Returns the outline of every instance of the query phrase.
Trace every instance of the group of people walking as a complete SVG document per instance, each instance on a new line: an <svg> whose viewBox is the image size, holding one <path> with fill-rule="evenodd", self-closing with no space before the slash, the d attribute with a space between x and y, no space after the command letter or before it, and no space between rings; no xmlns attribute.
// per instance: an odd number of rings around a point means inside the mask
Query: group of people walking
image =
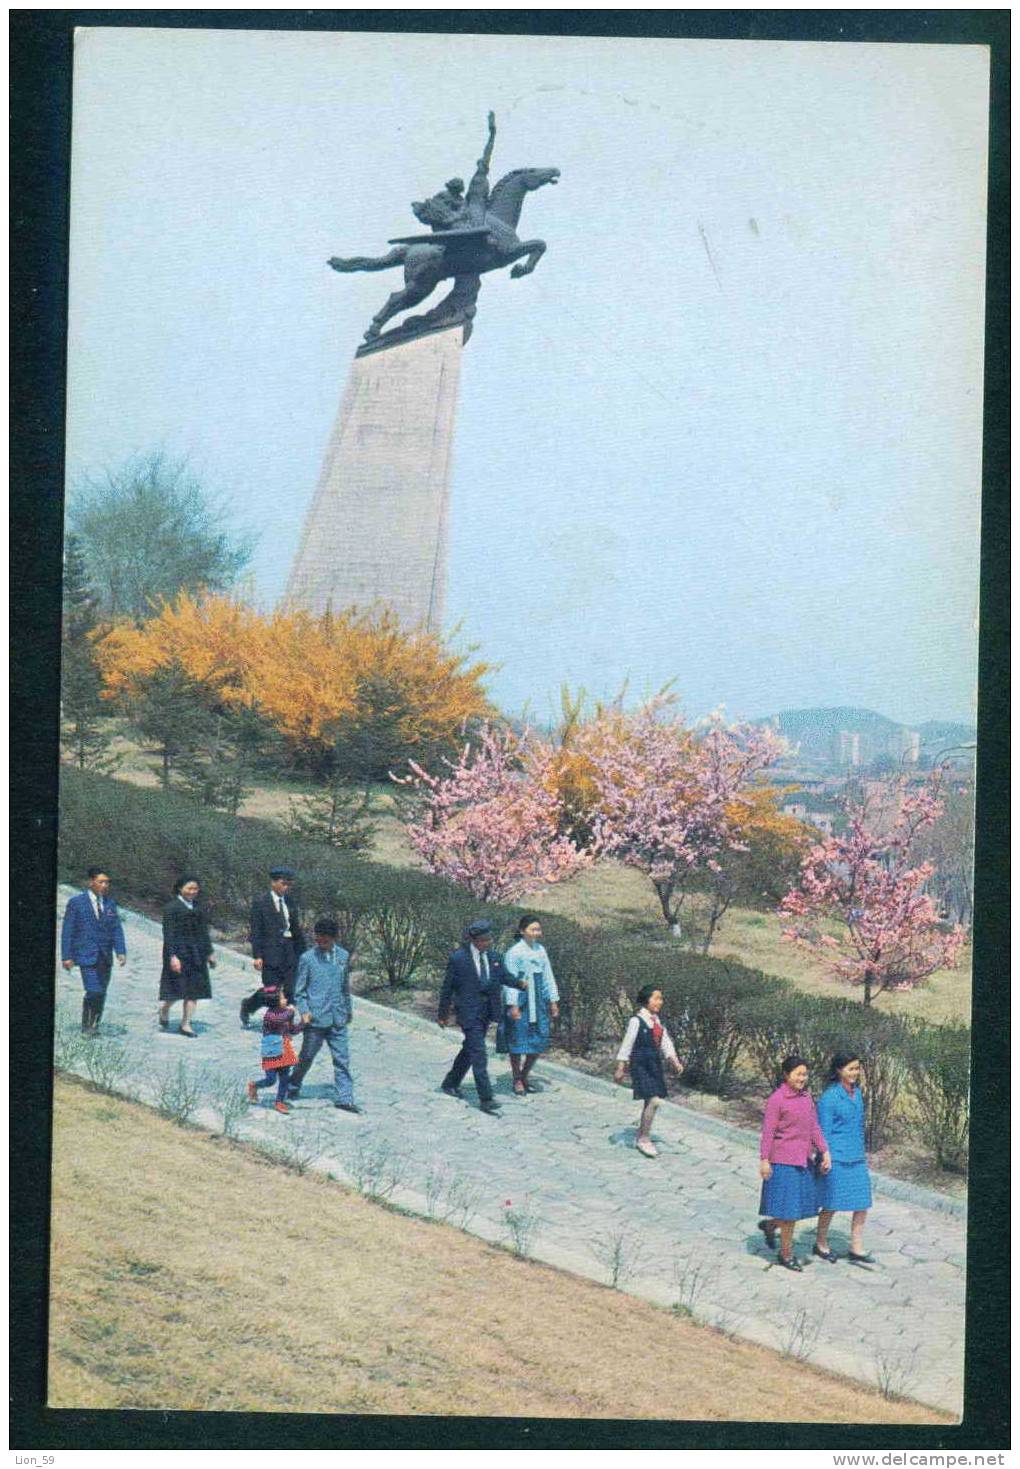
<svg viewBox="0 0 1020 1469"><path fill-rule="evenodd" d="M797 1221L817 1220L812 1255L832 1264L839 1259L829 1246L828 1232L835 1212L851 1212L850 1263L871 1265L862 1237L872 1195L866 1160L860 1057L844 1052L834 1057L817 1109L808 1090L808 1064L797 1055L782 1061L782 1081L766 1103L760 1150L760 1227L780 1266L799 1273L803 1268L792 1247ZM327 1045L334 1068L334 1107L357 1115L347 1033L353 1017L348 952L339 942L338 925L330 916L317 919L309 947L292 890L295 873L283 866L270 870L268 888L251 903L250 943L260 985L240 1003L242 1029L261 1008L260 1076L246 1084L249 1101L259 1103L261 1091L276 1085L275 1111L288 1114L320 1049ZM464 1041L439 1085L445 1094L462 1100L461 1083L471 1069L482 1114L500 1116L488 1070L486 1031L495 1022L497 1053L509 1056L512 1093L520 1098L540 1090L531 1079L535 1061L549 1047L552 1023L559 1015L559 992L537 915L525 914L518 923L514 942L504 955L494 950L494 925L483 917L470 923L447 963L436 1019L443 1028L455 1017ZM196 1002L211 997L210 971L216 958L196 876L187 874L174 883L174 896L162 911L163 951L157 1024L167 1031L172 1006L183 1004L178 1034L193 1039ZM80 967L83 985L82 1031L94 1036L102 1015L114 960L125 963L127 946L107 872L93 866L84 891L67 902L62 931L63 968ZM614 1080L623 1084L628 1070L634 1098L641 1104L634 1145L645 1159L658 1157L651 1130L656 1111L667 1092L665 1066L681 1075L684 1068L661 1017L664 999L660 989L649 985L640 991L616 1058ZM301 1035L300 1055L293 1043Z"/></svg>
<svg viewBox="0 0 1020 1469"><path fill-rule="evenodd" d="M322 918L314 924L312 946L307 946L298 905L290 895L295 873L287 867L276 867L269 873L268 890L256 896L251 906L250 940L259 986L240 1003L241 1028L248 1029L251 1017L262 1008L259 1079L248 1084L248 1097L255 1102L264 1087L276 1083L275 1109L286 1114L319 1050L327 1044L334 1066L335 1107L358 1114L350 1068L348 1030L352 1015L348 952L338 943L338 926L332 918ZM217 965L206 911L200 899L200 881L189 873L174 882L173 896L162 911L162 962L159 981L157 1023L161 1030L169 1030L171 1010L179 1003L182 1008L177 1033L188 1039L198 1038L193 1022L198 1001L212 998L210 971ZM62 924L61 953L64 969L80 968L84 992L81 1026L84 1035L95 1036L104 1008L114 960L126 963L126 943L115 901L110 896L110 877L103 869L91 867L84 891L69 899ZM300 1055L294 1052L292 1037L302 1035Z"/></svg>

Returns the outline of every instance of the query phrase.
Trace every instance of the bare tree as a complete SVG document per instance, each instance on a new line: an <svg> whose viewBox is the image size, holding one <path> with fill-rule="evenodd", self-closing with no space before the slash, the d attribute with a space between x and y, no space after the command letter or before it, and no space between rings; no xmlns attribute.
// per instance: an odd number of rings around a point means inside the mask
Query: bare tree
<svg viewBox="0 0 1020 1469"><path fill-rule="evenodd" d="M250 560L254 543L250 535L232 532L225 508L207 495L183 458L173 458L159 449L133 458L117 468L82 477L73 491L68 512L68 524L80 541L90 581L96 593L100 612L107 617L129 617L141 622L164 600L170 601L179 591L221 591L231 587Z"/></svg>
<svg viewBox="0 0 1020 1469"><path fill-rule="evenodd" d="M947 919L969 926L972 919L974 844L975 835L973 786L969 783L958 785L951 785L944 789L942 812L932 827L919 835L916 846L918 858L932 864L935 871L929 883L929 889L938 902Z"/></svg>

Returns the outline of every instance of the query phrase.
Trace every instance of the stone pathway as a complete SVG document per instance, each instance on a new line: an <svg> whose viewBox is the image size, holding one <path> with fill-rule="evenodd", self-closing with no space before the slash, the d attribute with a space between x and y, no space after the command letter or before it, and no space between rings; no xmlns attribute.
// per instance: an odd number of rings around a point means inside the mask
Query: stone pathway
<svg viewBox="0 0 1020 1469"><path fill-rule="evenodd" d="M898 1181L878 1179L867 1241L878 1262L870 1269L813 1260L799 1277L776 1268L756 1226L759 1186L756 1138L727 1124L670 1104L661 1107L654 1136L661 1157L648 1162L632 1147L637 1108L628 1090L540 1060L535 1074L544 1091L518 1100L510 1091L505 1058L492 1057L490 1068L504 1112L498 1120L478 1112L470 1079L461 1103L437 1090L461 1034L357 997L350 1041L359 1117L334 1110L329 1055L322 1051L289 1118L276 1114L269 1103L244 1111L236 1135L421 1212L434 1214L487 1239L510 1243L512 1216L530 1236L525 1249L532 1257L606 1283L616 1267L619 1288L661 1305L686 1307L699 1320L842 1374L952 1412L962 1411L966 1222L961 1205ZM198 1005L195 1042L157 1028L155 1016L161 937L158 923L124 911L129 960L114 973L94 1066L110 1056L114 1090L150 1102L183 1065L203 1086L198 1122L220 1126L222 1088L241 1093L246 1079L259 1074L257 1031L242 1032L237 1019L240 999L255 987L250 959L218 946L212 1001ZM72 1039L69 1069L88 1075L83 1049L73 1038L80 1013L80 976L57 967L57 1028ZM837 1216L829 1241L840 1254L848 1244L848 1216ZM801 1225L799 1255L810 1260L811 1231ZM74 890L61 888L59 910Z"/></svg>

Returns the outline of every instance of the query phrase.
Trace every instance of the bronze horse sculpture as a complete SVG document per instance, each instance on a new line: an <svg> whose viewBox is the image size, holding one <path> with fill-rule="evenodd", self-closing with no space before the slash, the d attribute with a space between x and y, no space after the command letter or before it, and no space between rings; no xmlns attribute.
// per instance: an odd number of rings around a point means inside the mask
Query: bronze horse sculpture
<svg viewBox="0 0 1020 1469"><path fill-rule="evenodd" d="M453 289L443 301L422 316L408 318L383 338L405 340L421 332L463 322L469 335L483 273L509 266L515 279L531 273L545 251L545 242L539 239L521 241L515 232L526 194L558 180L558 168L528 168L513 170L488 189L488 169L495 137L495 119L490 112L488 141L465 197L461 179L453 179L433 198L411 205L418 220L432 229L432 234L397 238L388 242L396 247L381 257L331 258L328 265L339 272L378 271L403 266L404 288L391 294L364 334L365 344L376 343L386 322L396 314L422 302L443 279L453 278Z"/></svg>

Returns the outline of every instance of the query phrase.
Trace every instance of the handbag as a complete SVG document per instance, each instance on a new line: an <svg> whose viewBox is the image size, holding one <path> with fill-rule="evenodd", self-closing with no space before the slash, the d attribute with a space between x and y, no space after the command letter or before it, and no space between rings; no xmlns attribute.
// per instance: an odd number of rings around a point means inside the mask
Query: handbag
<svg viewBox="0 0 1020 1469"><path fill-rule="evenodd" d="M261 1042L261 1055L263 1059L280 1059L283 1054L283 1036L275 1034L262 1035Z"/></svg>

